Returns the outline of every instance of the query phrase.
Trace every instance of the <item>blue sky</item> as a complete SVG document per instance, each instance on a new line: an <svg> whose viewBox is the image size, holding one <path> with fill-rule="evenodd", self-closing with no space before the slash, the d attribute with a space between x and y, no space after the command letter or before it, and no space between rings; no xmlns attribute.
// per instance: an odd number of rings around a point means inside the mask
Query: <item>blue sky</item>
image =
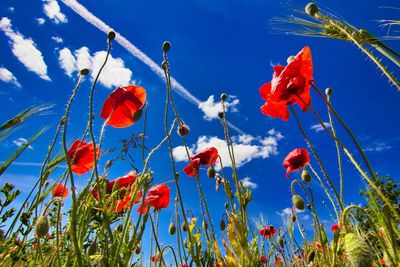
<svg viewBox="0 0 400 267"><path fill-rule="evenodd" d="M176 92L174 96L182 117L192 130L187 140L194 152L210 144L222 146L223 132L219 122L215 117L220 93L229 93L229 120L243 132L232 131L237 144L240 179L249 178L254 187L250 213L253 218L263 214L270 224L282 225L282 220L278 214L291 205L290 182L286 177L282 162L287 153L296 148L306 146L293 117L287 122L267 117L258 111L263 102L257 89L272 78L272 64L286 64L287 57L297 53L306 45L310 46L313 56L315 82L321 89L332 86L334 105L359 138L369 157L375 170L382 174L390 174L397 182L400 173L398 155L400 144L398 116L400 111L399 94L355 46L347 42L318 38L310 38L276 34L270 28L269 19L292 14L290 6L302 8L307 2L299 1L284 4L280 1L251 1L247 0L213 1L192 0L188 1L82 1L81 4L106 24L122 35L156 63L160 65L162 58L161 44L167 39L173 44L169 56L172 76L201 103L200 108ZM40 163L44 158L48 143L64 110L66 101L77 79L77 70L83 67L98 68L106 47L106 35L76 13L61 1L19 1L3 0L0 5L0 96L1 106L0 121L4 121L30 105L42 103L57 104L50 115L33 118L22 128L1 144L0 162L5 160L19 144L43 127L52 127L0 177L3 182L15 183L25 194L34 183L40 168L29 163ZM147 89L149 103L147 146L151 148L163 138L162 124L165 98L165 85L153 70L119 44L114 43L109 64L95 92L95 114L99 114L103 101L115 87L135 82ZM397 1L337 1L328 7L358 27L365 27L378 36L385 36L389 30L378 25L377 20L398 18L399 11L382 7L396 7ZM327 134L312 127L317 122L310 112L301 114L302 121L337 184L338 176L334 144ZM88 110L87 100L91 79L90 74L83 83L78 96L72 107L68 140L69 145L81 135L86 125ZM357 193L363 186L362 180L353 167L345 160L345 204L360 203ZM223 212L224 192L215 192L213 181L206 177L204 170L200 176L209 203L221 203L212 206L211 213L217 224ZM151 167L155 172L155 183L172 179L166 146L151 160ZM104 149L119 146L119 140L141 132L141 122L125 129L106 128ZM199 202L195 181L181 173L181 182L187 207L197 211ZM114 179L130 171L129 164L122 162L112 169L109 178ZM313 107L322 113L324 120L328 120L323 103L313 94ZM161 216L163 222L168 225L173 208L172 204ZM326 200L318 184L312 182L318 200ZM89 177L84 175L76 178L78 185L83 186ZM102 122L101 118L95 117L95 132L99 132ZM140 169L141 163L139 149L133 155ZM400 50L398 41L388 41L394 49ZM328 212L320 205L324 220L329 220ZM399 76L399 69L387 62L390 69ZM173 140L175 148L181 145L176 135ZM184 161L177 164L179 171L186 165ZM398 34L398 29L392 28L390 34ZM59 169L53 179L62 173L63 169ZM104 166L106 158L101 160L100 166ZM221 147L222 158L227 158ZM339 130L339 134L345 135L345 131ZM304 223L309 224L305 215ZM179 161L179 148L176 155Z"/></svg>

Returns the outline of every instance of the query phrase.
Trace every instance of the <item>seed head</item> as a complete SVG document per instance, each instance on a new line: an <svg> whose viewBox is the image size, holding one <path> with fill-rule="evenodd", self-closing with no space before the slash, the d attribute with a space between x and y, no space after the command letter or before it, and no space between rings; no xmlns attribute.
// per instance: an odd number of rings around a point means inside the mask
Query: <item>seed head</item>
<svg viewBox="0 0 400 267"><path fill-rule="evenodd" d="M225 101L227 99L228 95L226 93L222 93L220 97L222 101Z"/></svg>
<svg viewBox="0 0 400 267"><path fill-rule="evenodd" d="M325 93L327 96L331 96L333 91L332 88L328 87L327 89L326 87Z"/></svg>
<svg viewBox="0 0 400 267"><path fill-rule="evenodd" d="M293 56L289 56L287 59L287 64L288 64L296 57L292 55Z"/></svg>
<svg viewBox="0 0 400 267"><path fill-rule="evenodd" d="M213 166L210 166L207 170L207 174L209 178L215 178L216 172Z"/></svg>
<svg viewBox="0 0 400 267"><path fill-rule="evenodd" d="M108 40L110 40L110 41L115 39L116 35L114 31L109 31L107 37L108 35Z"/></svg>
<svg viewBox="0 0 400 267"><path fill-rule="evenodd" d="M220 230L223 231L226 229L226 224L223 218L222 218L220 222Z"/></svg>
<svg viewBox="0 0 400 267"><path fill-rule="evenodd" d="M169 41L165 41L162 46L163 52L166 53L168 52L171 47L171 43Z"/></svg>
<svg viewBox="0 0 400 267"><path fill-rule="evenodd" d="M371 253L370 249L367 243L359 236L352 233L347 233L344 238L344 246L346 254L353 267L359 267L372 266Z"/></svg>
<svg viewBox="0 0 400 267"><path fill-rule="evenodd" d="M84 68L80 70L80 75L81 75L85 76L89 74L89 69L85 68Z"/></svg>
<svg viewBox="0 0 400 267"><path fill-rule="evenodd" d="M181 124L180 126L179 124L178 131L178 135L182 137L187 135L188 133L189 135L190 130L189 126L185 124Z"/></svg>

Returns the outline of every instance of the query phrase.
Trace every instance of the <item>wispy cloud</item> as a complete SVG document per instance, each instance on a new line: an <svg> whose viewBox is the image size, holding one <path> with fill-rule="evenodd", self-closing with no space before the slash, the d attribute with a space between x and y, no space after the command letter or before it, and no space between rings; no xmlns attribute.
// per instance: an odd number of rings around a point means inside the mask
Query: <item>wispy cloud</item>
<svg viewBox="0 0 400 267"><path fill-rule="evenodd" d="M68 21L66 15L62 13L59 5L57 1L55 0L44 0L43 9L43 11L48 18L57 24L61 23L65 23Z"/></svg>
<svg viewBox="0 0 400 267"><path fill-rule="evenodd" d="M101 51L95 52L92 56L86 46L72 52L68 48L64 48L59 51L59 61L60 67L64 70L67 75L71 77L74 72L78 72L80 69L87 68L91 71L91 78L94 79L103 62L106 55L106 51ZM99 81L104 87L111 88L117 86L122 86L131 83L132 71L125 67L124 61L120 58L114 58L110 54L108 60L101 74L104 74L99 77Z"/></svg>
<svg viewBox="0 0 400 267"><path fill-rule="evenodd" d="M55 42L61 44L59 43L63 43L63 38L62 38L58 36L52 36L51 39Z"/></svg>
<svg viewBox="0 0 400 267"><path fill-rule="evenodd" d="M313 125L309 128L312 130L313 130L317 133L322 132L320 131L324 131L324 127L320 124L316 124L314 125ZM325 127L330 128L331 128L331 127L330 123L326 122L324 122Z"/></svg>
<svg viewBox="0 0 400 267"><path fill-rule="evenodd" d="M29 167L42 167L43 163L37 162L23 162L15 161L10 165L14 166ZM66 167L68 166L59 164L56 168L64 168L62 169L68 168ZM0 164L4 163L4 161L0 161Z"/></svg>
<svg viewBox="0 0 400 267"><path fill-rule="evenodd" d="M14 74L7 69L3 67L0 67L0 80L6 83L11 83L18 87L21 87L21 85L18 81Z"/></svg>
<svg viewBox="0 0 400 267"><path fill-rule="evenodd" d="M233 143L233 147L235 154L236 165L238 168L251 161L257 158L262 158L264 159L278 154L278 141L284 137L278 132L274 134L263 137L258 136L242 135L232 137ZM229 152L225 140L215 136L200 136L195 144L192 145L190 149L190 153L196 153L210 147L215 147L218 151L221 157L223 166L226 167L231 167L232 163L229 156ZM186 152L183 146L178 146L173 149L173 156L176 161L187 161L187 157ZM217 170L220 170L220 165L218 162L215 166Z"/></svg>
<svg viewBox="0 0 400 267"><path fill-rule="evenodd" d="M28 143L28 140L24 138L21 137L12 141L14 145L15 145L19 147L24 145ZM33 147L30 145L27 147L32 150L33 150Z"/></svg>
<svg viewBox="0 0 400 267"><path fill-rule="evenodd" d="M387 143L388 142L380 141L373 141L370 145L365 148L364 151L369 152L381 152L386 151L392 149L392 146Z"/></svg>
<svg viewBox="0 0 400 267"><path fill-rule="evenodd" d="M222 112L223 111L223 107L221 102L219 101L215 102L214 97L214 95L212 95L205 101L200 103L198 106L203 112L204 114L204 119L209 120L209 121L213 119L218 119L218 113ZM229 96L229 97L225 102L226 112L236 112L238 111L236 106L239 104L239 99L238 99L234 96Z"/></svg>
<svg viewBox="0 0 400 267"><path fill-rule="evenodd" d="M6 36L10 39L12 48L12 52L17 59L30 71L34 72L41 78L48 81L52 80L47 74L47 66L44 61L42 53L38 49L35 44L33 40L29 38L25 38L22 34L12 29L11 19L4 17L0 21L0 30L4 32Z"/></svg>
<svg viewBox="0 0 400 267"><path fill-rule="evenodd" d="M36 20L38 24L38 25L42 25L47 21L43 18L37 18Z"/></svg>
<svg viewBox="0 0 400 267"><path fill-rule="evenodd" d="M246 187L251 189L255 189L259 186L254 182L252 182L250 177L246 177L246 178L240 180L240 181L244 187Z"/></svg>
<svg viewBox="0 0 400 267"><path fill-rule="evenodd" d="M65 5L69 7L80 16L88 22L100 30L106 33L112 30L116 32L116 36L115 41L127 50L130 54L138 59L148 66L158 77L164 80L164 73L161 67L160 67L150 58L137 47L115 30L98 18L84 7L84 6L74 0L61 0ZM201 101L180 84L175 78L171 77L171 85L172 89L178 93L182 97L197 107L201 104ZM237 127L230 123L229 122L229 127L230 127L242 135L244 132Z"/></svg>

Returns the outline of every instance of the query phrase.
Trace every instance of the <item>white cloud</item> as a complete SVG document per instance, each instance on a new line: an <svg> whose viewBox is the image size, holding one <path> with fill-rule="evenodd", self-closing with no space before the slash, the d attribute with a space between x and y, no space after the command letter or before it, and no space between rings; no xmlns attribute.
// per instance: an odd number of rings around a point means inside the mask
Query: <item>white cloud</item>
<svg viewBox="0 0 400 267"><path fill-rule="evenodd" d="M9 7L8 9L12 14L14 12L15 8L13 7Z"/></svg>
<svg viewBox="0 0 400 267"><path fill-rule="evenodd" d="M37 18L36 20L38 24L38 25L42 25L47 21L43 18Z"/></svg>
<svg viewBox="0 0 400 267"><path fill-rule="evenodd" d="M21 137L17 139L12 141L15 145L19 147L24 145L29 141L26 139ZM28 148L33 150L33 148L30 144L28 147Z"/></svg>
<svg viewBox="0 0 400 267"><path fill-rule="evenodd" d="M393 147L392 146L385 142L381 141L374 141L374 142L365 148L364 151L369 152L382 152L384 151L389 150Z"/></svg>
<svg viewBox="0 0 400 267"><path fill-rule="evenodd" d="M0 67L0 80L6 83L11 83L18 87L21 87L21 85L18 81L16 77L7 69L2 67Z"/></svg>
<svg viewBox="0 0 400 267"><path fill-rule="evenodd" d="M81 47L80 49L76 50L72 53L70 49L64 48L59 51L59 64L66 74L71 77L73 73L78 71L84 68L88 68L91 72L91 77L93 80L104 61L106 55L106 51L100 51L96 52L92 55L87 47ZM128 85L131 82L132 74L131 70L127 69L124 62L121 58L114 58L110 54L106 65L103 69L99 79L99 82L105 87L109 88Z"/></svg>
<svg viewBox="0 0 400 267"><path fill-rule="evenodd" d="M59 43L63 43L63 38L62 38L58 36L52 36L51 38L54 42Z"/></svg>
<svg viewBox="0 0 400 267"><path fill-rule="evenodd" d="M318 123L318 124L313 125L309 128L312 130L313 130L317 133L318 133L325 130L323 126L322 125ZM331 128L331 127L330 123L326 122L324 122L325 127L330 128Z"/></svg>
<svg viewBox="0 0 400 267"><path fill-rule="evenodd" d="M236 165L238 168L256 158L262 158L264 159L278 154L278 141L284 137L278 132L276 134L263 137L259 136L255 137L248 135L241 135L232 137L234 151L235 155ZM215 147L218 151L221 157L223 166L226 167L232 167L232 163L230 159L229 152L227 146L226 141L215 136L200 136L195 144L190 148L193 153L196 153L210 147ZM183 146L174 147L173 154L175 161L187 161L186 151L185 151ZM216 170L220 170L220 165L218 161L215 166Z"/></svg>
<svg viewBox="0 0 400 267"><path fill-rule="evenodd" d="M43 11L47 17L57 24L61 23L65 23L68 21L66 16L62 13L59 5L57 1L55 0L44 0Z"/></svg>
<svg viewBox="0 0 400 267"><path fill-rule="evenodd" d="M47 74L47 66L44 61L42 53L37 49L36 45L33 40L29 38L25 38L22 34L12 29L11 20L4 16L0 21L0 28L11 41L12 48L12 52L16 57L28 70L33 72L37 74L41 78L48 81L51 81L50 77Z"/></svg>
<svg viewBox="0 0 400 267"><path fill-rule="evenodd" d="M254 182L252 182L250 177L246 177L246 178L240 180L240 181L244 187L246 187L251 189L255 189L259 186Z"/></svg>
<svg viewBox="0 0 400 267"><path fill-rule="evenodd" d="M209 120L215 119L218 118L218 113L223 111L223 109L222 105L220 101L216 102L215 103L214 96L215 95L211 95L206 101L200 103L198 106L204 113L204 119ZM238 111L236 107L239 103L239 99L238 99L234 96L229 96L227 100L225 102L226 112L236 112Z"/></svg>

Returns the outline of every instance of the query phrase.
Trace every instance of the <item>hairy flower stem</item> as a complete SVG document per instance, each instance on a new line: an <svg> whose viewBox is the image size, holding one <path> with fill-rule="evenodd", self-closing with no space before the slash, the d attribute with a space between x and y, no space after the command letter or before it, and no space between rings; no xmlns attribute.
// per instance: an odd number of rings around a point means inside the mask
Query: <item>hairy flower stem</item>
<svg viewBox="0 0 400 267"><path fill-rule="evenodd" d="M68 122L69 118L69 111L73 100L76 94L80 84L78 81L77 85L72 92L71 96L67 104L64 116L64 122L62 136L62 145L65 156L68 169L68 175L70 180L72 200L70 234L71 234L75 251L77 263L78 266L83 266L81 251L78 241L77 234L77 209L78 205L76 195L76 191L73 175L72 173L71 160L68 155L68 151L66 143L67 127ZM81 74L78 79L81 80L83 76Z"/></svg>
<svg viewBox="0 0 400 267"><path fill-rule="evenodd" d="M324 175L324 176L328 178L329 176L323 164L321 159L315 149L305 131L297 114L292 105L289 105L290 108L296 119L298 125L302 134L305 139L308 146L309 146L318 162ZM321 181L320 182L324 189L328 197L331 202L335 212L337 218L339 221L339 214L335 203L328 192L328 190L325 186L321 179ZM338 203L339 202L339 198L336 191L336 196Z"/></svg>
<svg viewBox="0 0 400 267"><path fill-rule="evenodd" d="M159 252L160 258L161 256L161 260L164 264L166 266L162 253L162 250L158 240L156 230L153 219L151 214L149 214L150 221L152 226L152 231L157 248ZM151 258L151 255L150 256Z"/></svg>
<svg viewBox="0 0 400 267"><path fill-rule="evenodd" d="M332 131L332 133L334 137L335 145L337 153L338 166L339 170L339 180L340 178L339 187L339 191L341 202L344 203L344 195L343 187L344 189L343 169L342 164L341 151L339 145L338 139L335 128L332 118L331 110L328 105L328 113L329 121ZM331 100L330 99L330 95L327 95L327 100L330 104Z"/></svg>

